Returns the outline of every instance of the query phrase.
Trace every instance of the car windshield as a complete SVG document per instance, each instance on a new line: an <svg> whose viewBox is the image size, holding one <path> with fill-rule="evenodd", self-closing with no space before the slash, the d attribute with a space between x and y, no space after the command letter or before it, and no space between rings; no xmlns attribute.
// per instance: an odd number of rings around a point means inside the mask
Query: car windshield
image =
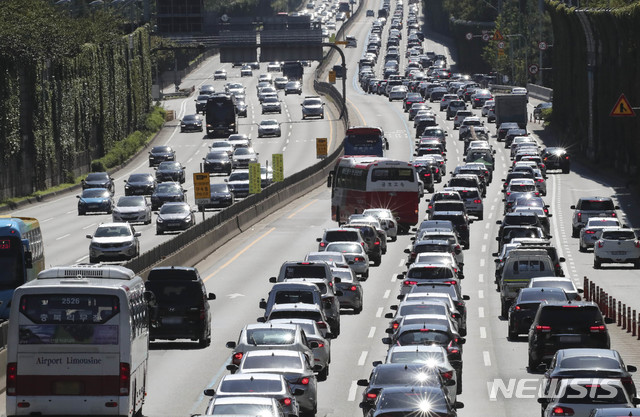
<svg viewBox="0 0 640 417"><path fill-rule="evenodd" d="M167 161L160 163L159 167L158 165L158 170L180 170L181 166L179 162Z"/></svg>
<svg viewBox="0 0 640 417"><path fill-rule="evenodd" d="M114 226L102 226L97 229L93 237L116 237L131 236L131 232L128 226L120 226L116 225Z"/></svg>
<svg viewBox="0 0 640 417"><path fill-rule="evenodd" d="M272 328L268 329L247 329L246 334L247 342L252 345L291 345L295 340L295 330L291 329L285 329Z"/></svg>
<svg viewBox="0 0 640 417"><path fill-rule="evenodd" d="M284 278L326 278L326 272L325 265L289 265L284 268Z"/></svg>
<svg viewBox="0 0 640 417"><path fill-rule="evenodd" d="M259 123L263 126L269 126L269 127L273 126L277 126L278 124L277 120L264 120Z"/></svg>
<svg viewBox="0 0 640 417"><path fill-rule="evenodd" d="M272 407L267 405L239 403L240 404L214 404L211 414L214 415L222 415L245 416L276 417L273 413Z"/></svg>
<svg viewBox="0 0 640 417"><path fill-rule="evenodd" d="M531 284L533 288L538 287L549 287L560 288L564 290L571 291L575 291L575 288L572 282L563 280L545 280L539 281L534 279Z"/></svg>
<svg viewBox="0 0 640 417"><path fill-rule="evenodd" d="M255 154L255 151L251 148L239 148L234 151L234 156L243 155L251 155Z"/></svg>
<svg viewBox="0 0 640 417"><path fill-rule="evenodd" d="M263 103L268 104L275 103L279 103L279 100L275 97L266 97L263 101Z"/></svg>
<svg viewBox="0 0 640 417"><path fill-rule="evenodd" d="M108 175L105 173L91 173L89 174L88 174L85 180L86 181L108 181Z"/></svg>
<svg viewBox="0 0 640 417"><path fill-rule="evenodd" d="M110 197L110 194L108 190L104 189L87 189L82 192L82 197L85 198L106 198Z"/></svg>
<svg viewBox="0 0 640 417"><path fill-rule="evenodd" d="M199 95L197 98L198 101L204 101L208 100L209 96L210 95Z"/></svg>
<svg viewBox="0 0 640 417"><path fill-rule="evenodd" d="M198 118L198 116L196 115L187 115L183 117L183 121L196 121Z"/></svg>
<svg viewBox="0 0 640 417"><path fill-rule="evenodd" d="M210 192L213 193L228 193L230 192L227 184L211 184L210 187Z"/></svg>
<svg viewBox="0 0 640 417"><path fill-rule="evenodd" d="M541 302L545 300L554 301L564 301L568 298L566 296L563 292L557 291L524 291L523 289L519 299L521 303L522 302Z"/></svg>
<svg viewBox="0 0 640 417"><path fill-rule="evenodd" d="M621 365L619 361L612 358L600 356L591 356L583 355L579 356L570 357L563 359L557 367L565 369L621 369Z"/></svg>
<svg viewBox="0 0 640 417"><path fill-rule="evenodd" d="M224 152L211 152L207 154L206 159L211 160L227 160L229 159L227 154Z"/></svg>
<svg viewBox="0 0 640 417"><path fill-rule="evenodd" d="M120 207L141 207L146 205L144 197L136 196L122 196L118 201L117 206Z"/></svg>
<svg viewBox="0 0 640 417"><path fill-rule="evenodd" d="M597 307L584 307L574 308L574 305L561 305L557 306L546 306L540 313L539 324L549 324L560 328L573 327L579 326L580 327L588 326L594 323L601 324L602 322L602 318Z"/></svg>
<svg viewBox="0 0 640 417"><path fill-rule="evenodd" d="M601 238L605 240L631 240L635 239L635 233L631 230L616 230L612 231L604 231Z"/></svg>
<svg viewBox="0 0 640 417"><path fill-rule="evenodd" d="M408 367L406 366L399 368L396 366L382 366L375 369L374 377L370 380L370 385L382 385L386 386L391 385L418 385L425 382L428 379L434 379L434 374L430 373L428 368L424 368L415 366Z"/></svg>
<svg viewBox="0 0 640 417"><path fill-rule="evenodd" d="M169 153L171 152L171 148L168 146L156 146L152 148L151 153Z"/></svg>
<svg viewBox="0 0 640 417"><path fill-rule="evenodd" d="M560 399L561 403L576 404L628 404L629 402L623 388L614 385L604 384L579 384L574 385L566 385Z"/></svg>
<svg viewBox="0 0 640 417"><path fill-rule="evenodd" d="M247 172L234 172L229 176L228 180L229 182L238 181L248 181L249 179L249 173Z"/></svg>
<svg viewBox="0 0 640 417"><path fill-rule="evenodd" d="M248 393L252 394L257 392L264 393L279 393L285 390L281 380L277 379L266 379L252 377L244 379L224 379L221 383L218 390L219 393Z"/></svg>
<svg viewBox="0 0 640 417"><path fill-rule="evenodd" d="M211 148L230 148L233 146L227 141L218 141L212 143Z"/></svg>
<svg viewBox="0 0 640 417"><path fill-rule="evenodd" d="M129 178L128 182L151 182L153 181L151 175L147 174L131 174Z"/></svg>
<svg viewBox="0 0 640 417"><path fill-rule="evenodd" d="M434 314L445 315L449 314L447 306L439 302L434 303L427 303L413 304L401 305L398 311L398 316L404 316L420 314L420 315L427 314Z"/></svg>
<svg viewBox="0 0 640 417"><path fill-rule="evenodd" d="M301 370L304 368L300 357L296 356L282 356L273 354L275 355L262 356L250 355L245 358L242 365L242 369L245 373L249 369L296 369Z"/></svg>
<svg viewBox="0 0 640 417"><path fill-rule="evenodd" d="M420 244L415 246L413 252L417 253L430 252L440 252L442 253L449 252L449 248L448 245L432 244Z"/></svg>
<svg viewBox="0 0 640 417"><path fill-rule="evenodd" d="M159 212L159 214L179 214L181 213L186 214L190 212L190 208L186 205L180 204L163 204Z"/></svg>
<svg viewBox="0 0 640 417"><path fill-rule="evenodd" d="M398 344L402 346L406 345L423 344L433 344L446 345L450 342L450 338L446 333L423 328L422 329L403 332L397 339Z"/></svg>
<svg viewBox="0 0 640 417"><path fill-rule="evenodd" d="M443 352L421 352L417 350L415 351L406 351L392 352L389 362L392 363L412 363L435 364L444 364L445 360Z"/></svg>
<svg viewBox="0 0 640 417"><path fill-rule="evenodd" d="M160 194L161 193L181 193L181 189L180 185L173 183L161 183L157 186L156 193Z"/></svg>
<svg viewBox="0 0 640 417"><path fill-rule="evenodd" d="M319 99L305 99L303 103L304 106L314 106L321 105L322 101Z"/></svg>
<svg viewBox="0 0 640 417"><path fill-rule="evenodd" d="M447 410L447 404L444 395L436 395L435 391L431 391L426 394L422 392L409 389L405 392L383 392L378 405L378 409L405 409L418 410L422 409L426 406L433 411L440 411ZM418 412L416 415L423 414Z"/></svg>

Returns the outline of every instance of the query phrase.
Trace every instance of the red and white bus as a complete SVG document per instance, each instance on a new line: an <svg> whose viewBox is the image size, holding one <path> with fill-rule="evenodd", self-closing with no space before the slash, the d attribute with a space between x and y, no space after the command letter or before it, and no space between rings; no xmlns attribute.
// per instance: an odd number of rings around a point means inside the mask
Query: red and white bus
<svg viewBox="0 0 640 417"><path fill-rule="evenodd" d="M328 186L332 187L331 200L332 219L341 223L347 222L349 215L371 208L384 208L392 210L399 224L399 230L405 232L418 221L420 185L413 165L409 162L371 156L346 156L339 159L334 170L330 174L328 181Z"/></svg>
<svg viewBox="0 0 640 417"><path fill-rule="evenodd" d="M14 293L8 330L6 386L6 410L8 416L31 415L99 415L132 416L142 415L142 407L146 393L146 380L149 338L149 319L143 279L128 269L121 266L99 264L62 266L44 270L33 280L17 288Z"/></svg>

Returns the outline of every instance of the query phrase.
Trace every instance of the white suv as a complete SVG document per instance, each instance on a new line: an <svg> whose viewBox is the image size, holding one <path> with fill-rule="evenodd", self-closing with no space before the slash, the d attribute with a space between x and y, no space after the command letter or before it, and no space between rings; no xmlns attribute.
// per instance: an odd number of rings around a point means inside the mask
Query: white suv
<svg viewBox="0 0 640 417"><path fill-rule="evenodd" d="M125 222L101 223L93 234L85 236L91 240L89 248L89 259L90 263L96 263L103 260L114 261L129 260L139 255L139 242L138 238L142 234L134 230L133 226Z"/></svg>
<svg viewBox="0 0 640 417"><path fill-rule="evenodd" d="M603 228L600 238L594 245L594 269L600 268L602 263L633 263L635 269L640 269L640 242L632 229L624 228Z"/></svg>

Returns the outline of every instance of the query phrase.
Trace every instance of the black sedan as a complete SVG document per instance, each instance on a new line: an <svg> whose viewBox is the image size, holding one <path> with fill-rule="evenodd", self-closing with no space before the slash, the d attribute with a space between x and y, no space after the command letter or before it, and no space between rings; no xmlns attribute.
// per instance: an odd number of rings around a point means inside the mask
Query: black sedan
<svg viewBox="0 0 640 417"><path fill-rule="evenodd" d="M448 400L443 388L430 386L403 386L401 387L394 387L384 388L376 401L375 407L363 416L367 417L390 416L399 417L432 416L454 417L458 416L456 410L464 407L464 403L458 402L451 404Z"/></svg>
<svg viewBox="0 0 640 417"><path fill-rule="evenodd" d="M192 210L188 204L179 202L177 203L172 202L164 204L160 210L156 219L156 230L157 234L162 234L166 231L186 230L187 229L195 224L195 219L194 210Z"/></svg>
<svg viewBox="0 0 640 417"><path fill-rule="evenodd" d="M210 173L223 173L229 175L232 170L232 164L231 159L228 153L223 151L210 151L203 160L203 171Z"/></svg>
<svg viewBox="0 0 640 417"><path fill-rule="evenodd" d="M115 184L113 179L108 173L104 172L95 172L87 175L87 177L81 181L82 183L82 189L97 188L103 188L108 190L113 195L115 191Z"/></svg>
<svg viewBox="0 0 640 417"><path fill-rule="evenodd" d="M564 148L556 147L548 147L543 150L541 156L542 160L545 165L547 171L551 170L560 169L565 174L570 172L571 159L569 154Z"/></svg>
<svg viewBox="0 0 640 417"><path fill-rule="evenodd" d="M195 98L196 108L196 112L199 113L205 114L207 102L210 95L206 94L199 94L196 100Z"/></svg>
<svg viewBox="0 0 640 417"><path fill-rule="evenodd" d="M131 174L127 180L125 180L125 195L151 195L155 190L157 183L154 177L150 174Z"/></svg>
<svg viewBox="0 0 640 417"><path fill-rule="evenodd" d="M224 208L232 205L235 201L234 196L229 187L227 183L222 183L218 184L210 184L210 197L209 201L205 203L198 206L199 211L203 211L208 208Z"/></svg>
<svg viewBox="0 0 640 417"><path fill-rule="evenodd" d="M175 161L175 152L170 146L162 145L159 146L155 146L150 150L149 155L149 166L151 167L156 166L165 161Z"/></svg>
<svg viewBox="0 0 640 417"><path fill-rule="evenodd" d="M395 386L426 386L441 387L446 385L436 367L429 367L422 364L387 363L385 364L380 364L373 368L369 379L361 379L356 382L360 386L366 387L362 394L362 400L360 406L365 414L376 405L376 400L383 388ZM451 393L445 388L450 401L455 401L455 391ZM454 380L448 380L447 384L454 385Z"/></svg>
<svg viewBox="0 0 640 417"><path fill-rule="evenodd" d="M156 178L157 182L164 182L169 181L183 183L185 182L185 167L181 165L181 163L174 161L167 161L160 163L156 170Z"/></svg>
<svg viewBox="0 0 640 417"><path fill-rule="evenodd" d="M180 127L182 132L189 131L198 131L203 132L203 121L202 116L196 114L194 115L185 115L181 121Z"/></svg>
<svg viewBox="0 0 640 417"><path fill-rule="evenodd" d="M510 308L508 322L508 339L515 340L519 334L527 334L537 312L538 307L543 300L550 300L567 301L566 293L561 288L542 287L538 288L524 288L520 290L516 299Z"/></svg>
<svg viewBox="0 0 640 417"><path fill-rule="evenodd" d="M169 202L185 202L185 196L186 190L184 190L180 184L176 182L165 182L158 185L155 191L151 197L152 210L155 211L159 209L164 203Z"/></svg>

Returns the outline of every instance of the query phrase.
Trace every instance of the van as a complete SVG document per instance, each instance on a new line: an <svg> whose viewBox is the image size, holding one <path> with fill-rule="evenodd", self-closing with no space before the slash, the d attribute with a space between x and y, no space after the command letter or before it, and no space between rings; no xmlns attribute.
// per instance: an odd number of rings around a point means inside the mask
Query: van
<svg viewBox="0 0 640 417"><path fill-rule="evenodd" d="M346 39L346 47L357 47L357 40L355 36L346 36L345 41Z"/></svg>
<svg viewBox="0 0 640 417"><path fill-rule="evenodd" d="M211 341L211 324L210 309L208 301L216 298L215 293L207 293L205 286L196 268L179 266L155 267L149 273L145 286L146 290L152 292L155 298L154 312L152 316L150 331L150 340L161 339L173 340L178 339L185 339L198 340L201 347L207 347Z"/></svg>
<svg viewBox="0 0 640 417"><path fill-rule="evenodd" d="M517 296L519 290L528 286L531 278L554 275L555 268L552 260L546 250L532 250L520 251L514 248L505 260L502 272L500 289L501 305L501 313L502 317L507 317L510 306Z"/></svg>

